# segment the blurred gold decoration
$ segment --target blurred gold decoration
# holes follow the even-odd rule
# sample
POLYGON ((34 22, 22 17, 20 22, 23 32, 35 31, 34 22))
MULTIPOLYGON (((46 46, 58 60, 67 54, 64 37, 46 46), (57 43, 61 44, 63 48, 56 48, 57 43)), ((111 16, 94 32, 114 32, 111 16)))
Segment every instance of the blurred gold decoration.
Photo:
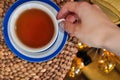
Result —
POLYGON ((86 53, 90 50, 86 48, 81 50, 80 50, 76 53, 76 57, 74 58, 70 69, 68 73, 69 77, 76 78, 82 73, 82 69, 93 61, 92 60, 91 57, 86 53))
POLYGON ((84 66, 83 60, 81 58, 75 57, 72 63, 71 68, 68 73, 69 77, 73 77, 73 78, 77 76, 81 73, 81 70, 84 66))
POLYGON ((89 46, 87 46, 87 45, 80 42, 78 42, 77 46, 79 49, 83 49, 89 46))
POLYGON ((98 66, 100 70, 106 73, 108 73, 112 71, 115 67, 116 64, 115 63, 113 59, 113 54, 105 49, 103 49, 102 48, 100 57, 98 61, 98 66))

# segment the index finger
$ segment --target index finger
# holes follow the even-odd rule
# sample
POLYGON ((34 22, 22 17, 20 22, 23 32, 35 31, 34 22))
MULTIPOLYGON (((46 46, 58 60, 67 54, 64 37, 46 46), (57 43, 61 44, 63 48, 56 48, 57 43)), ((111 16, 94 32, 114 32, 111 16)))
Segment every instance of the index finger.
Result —
POLYGON ((57 15, 57 19, 59 19, 64 18, 72 12, 75 13, 77 13, 76 6, 77 8, 76 4, 77 6, 78 2, 69 2, 65 4, 61 9, 57 15))

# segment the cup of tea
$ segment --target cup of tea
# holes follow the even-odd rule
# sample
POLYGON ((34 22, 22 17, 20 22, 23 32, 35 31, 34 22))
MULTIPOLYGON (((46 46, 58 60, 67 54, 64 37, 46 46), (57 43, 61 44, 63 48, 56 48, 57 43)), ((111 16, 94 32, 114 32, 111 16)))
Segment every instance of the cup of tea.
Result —
POLYGON ((9 27, 9 29, 8 33, 10 36, 12 40, 14 46, 15 45, 20 46, 18 47, 28 52, 38 52, 43 51, 49 48, 53 45, 57 38, 58 34, 58 20, 57 22, 56 17, 49 8, 45 6, 38 3, 31 3, 27 2, 29 3, 25 3, 17 7, 12 14, 8 23, 9 27))

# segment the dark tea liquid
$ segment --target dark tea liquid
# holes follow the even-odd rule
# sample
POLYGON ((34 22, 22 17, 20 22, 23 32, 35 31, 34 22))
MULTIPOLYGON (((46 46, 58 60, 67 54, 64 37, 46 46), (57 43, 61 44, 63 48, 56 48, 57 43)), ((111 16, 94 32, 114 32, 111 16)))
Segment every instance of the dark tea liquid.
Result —
POLYGON ((31 10, 27 10, 22 13, 18 18, 16 22, 16 33, 18 37, 22 43, 29 47, 36 48, 42 47, 49 43, 53 36, 54 32, 54 25, 52 20, 48 14, 41 10, 37 9, 29 9, 31 10))

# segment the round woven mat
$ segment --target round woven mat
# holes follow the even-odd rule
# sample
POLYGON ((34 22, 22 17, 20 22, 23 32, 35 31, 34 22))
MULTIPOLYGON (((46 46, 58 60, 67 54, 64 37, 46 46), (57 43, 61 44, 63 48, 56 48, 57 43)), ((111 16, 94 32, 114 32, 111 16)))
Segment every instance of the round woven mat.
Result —
POLYGON ((40 63, 31 63, 26 61, 19 58, 10 51, 6 44, 4 40, 4 38, 2 34, 2 24, 5 14, 7 10, 16 0, 0 0, 0 80, 63 80, 65 76, 71 65, 73 58, 74 57, 76 52, 77 52, 76 43, 77 43, 77 39, 73 37, 69 37, 69 38, 64 48, 58 56, 53 59, 46 62, 40 63))

